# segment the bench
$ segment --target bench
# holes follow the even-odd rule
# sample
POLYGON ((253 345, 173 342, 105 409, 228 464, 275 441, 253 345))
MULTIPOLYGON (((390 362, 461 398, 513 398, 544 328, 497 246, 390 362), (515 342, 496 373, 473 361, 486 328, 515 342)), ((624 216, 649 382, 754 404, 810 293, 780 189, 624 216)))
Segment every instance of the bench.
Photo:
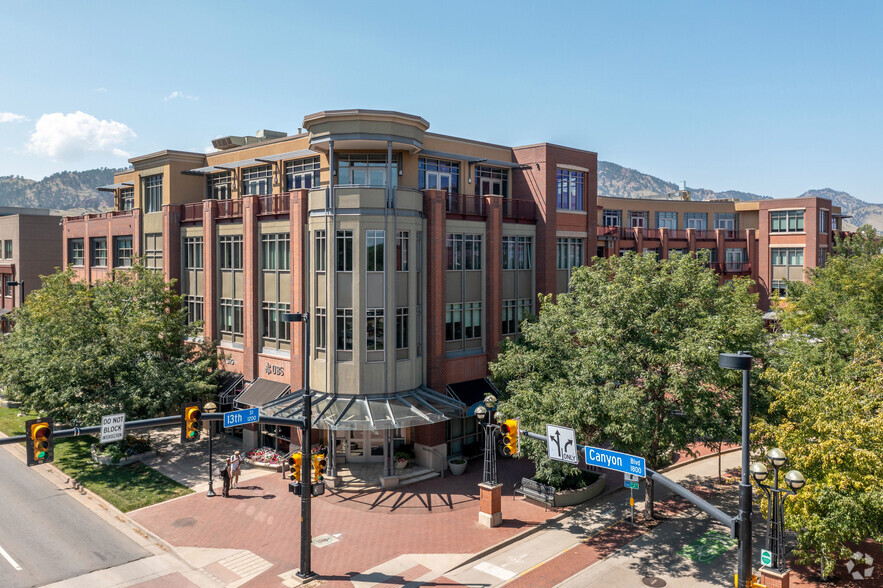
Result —
POLYGON ((516 484, 514 492, 521 494, 525 497, 545 504, 547 508, 554 505, 554 500, 557 489, 551 486, 545 485, 529 478, 522 478, 520 485, 516 484))

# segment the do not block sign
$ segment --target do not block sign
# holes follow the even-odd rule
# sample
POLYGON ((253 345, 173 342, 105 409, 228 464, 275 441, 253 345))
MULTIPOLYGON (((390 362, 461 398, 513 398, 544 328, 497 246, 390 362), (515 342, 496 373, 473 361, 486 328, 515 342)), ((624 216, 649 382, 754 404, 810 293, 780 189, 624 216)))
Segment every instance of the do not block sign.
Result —
POLYGON ((125 422, 125 413, 108 415, 102 417, 100 437, 100 443, 105 443, 119 441, 124 438, 125 422))

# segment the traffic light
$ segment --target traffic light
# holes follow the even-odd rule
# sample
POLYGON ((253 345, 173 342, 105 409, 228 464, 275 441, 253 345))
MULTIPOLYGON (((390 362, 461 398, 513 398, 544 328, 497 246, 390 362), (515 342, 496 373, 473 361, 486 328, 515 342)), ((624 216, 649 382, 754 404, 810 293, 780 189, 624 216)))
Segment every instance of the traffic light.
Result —
POLYGON ((321 453, 312 455, 312 466, 313 482, 319 482, 323 481, 325 468, 327 463, 325 458, 325 454, 321 453))
POLYGON ((289 457, 288 461, 290 469, 290 479, 299 482, 301 482, 302 453, 296 453, 289 457))
POLYGON ((199 402, 183 403, 181 415, 182 419, 181 428, 181 442, 192 442, 198 440, 200 435, 201 416, 202 406, 199 402))
POLYGON ((500 428, 504 443, 503 454, 507 456, 516 456, 519 452, 519 421, 516 419, 507 419, 501 424, 500 428))
POLYGON ((26 421, 25 428, 27 437, 26 441, 27 461, 28 466, 37 465, 53 461, 53 441, 52 437, 54 424, 52 418, 41 418, 26 421))

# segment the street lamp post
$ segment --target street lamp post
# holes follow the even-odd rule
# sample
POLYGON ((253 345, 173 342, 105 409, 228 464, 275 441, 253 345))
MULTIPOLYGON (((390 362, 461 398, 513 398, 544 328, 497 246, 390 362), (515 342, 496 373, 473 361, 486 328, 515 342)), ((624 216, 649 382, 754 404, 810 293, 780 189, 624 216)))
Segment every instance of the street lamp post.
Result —
MULTIPOLYGON (((7 281, 7 285, 13 287, 20 286, 21 288, 20 298, 19 302, 19 306, 23 305, 24 287, 24 280, 18 281, 7 281)), ((13 308, 14 306, 14 298, 13 301, 13 308)))
POLYGON ((746 352, 742 351, 736 354, 723 353, 719 354, 719 367, 726 369, 741 370, 743 375, 742 396, 742 464, 741 480, 739 487, 739 514, 736 519, 737 523, 739 548, 738 585, 746 588, 750 588, 752 581, 752 551, 751 547, 752 537, 752 488, 749 477, 750 413, 750 375, 752 356, 746 352))
POLYGON ((313 579, 316 575, 311 569, 311 501, 312 488, 310 450, 311 452, 312 422, 311 393, 310 386, 310 338, 309 313, 283 313, 281 320, 285 322, 302 322, 304 327, 304 351, 303 420, 301 449, 302 461, 301 477, 303 481, 301 491, 301 557, 300 568, 296 575, 303 579, 313 579))
MULTIPOLYGON (((212 444, 213 432, 213 421, 209 421, 208 424, 209 430, 208 434, 209 442, 209 481, 208 490, 205 497, 214 497, 216 494, 213 489, 213 448, 212 444)), ((217 412, 218 408, 216 404, 212 402, 208 402, 203 407, 203 411, 207 413, 213 413, 217 412)))
POLYGON ((766 537, 767 549, 771 554, 772 558, 770 567, 775 568, 783 574, 786 570, 784 555, 784 503, 786 498, 795 494, 805 485, 805 480, 801 472, 794 470, 788 471, 785 475, 785 481, 789 488, 779 488, 779 470, 787 463, 787 458, 782 450, 778 448, 772 448, 767 452, 766 457, 774 469, 772 486, 761 483, 768 477, 768 469, 762 462, 756 462, 751 465, 751 475, 757 483, 764 491, 768 499, 767 520, 767 532, 766 537))
POLYGON ((478 406, 475 411, 475 415, 479 420, 479 424, 484 428, 485 438, 483 480, 483 484, 497 485, 496 449, 495 445, 496 433, 500 426, 492 423, 491 415, 496 405, 497 399, 492 395, 488 395, 484 400, 482 405, 478 406), (488 422, 484 422, 486 416, 488 422))

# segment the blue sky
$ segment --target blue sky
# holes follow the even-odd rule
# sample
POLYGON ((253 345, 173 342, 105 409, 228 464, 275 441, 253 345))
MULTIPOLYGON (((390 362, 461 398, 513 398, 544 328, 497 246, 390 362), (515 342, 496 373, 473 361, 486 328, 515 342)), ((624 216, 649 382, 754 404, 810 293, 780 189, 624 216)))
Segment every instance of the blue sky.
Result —
POLYGON ((423 116, 435 132, 510 145, 551 142, 597 151, 601 158, 670 180, 717 190, 735 189, 780 197, 797 195, 808 189, 830 187, 883 204, 883 2, 441 2, 29 2, 8 0, 0 5, 0 175, 16 174, 36 179, 60 170, 126 165, 126 158, 167 148, 204 151, 215 136, 251 134, 261 128, 295 132, 307 113, 340 108, 393 109, 423 116))

